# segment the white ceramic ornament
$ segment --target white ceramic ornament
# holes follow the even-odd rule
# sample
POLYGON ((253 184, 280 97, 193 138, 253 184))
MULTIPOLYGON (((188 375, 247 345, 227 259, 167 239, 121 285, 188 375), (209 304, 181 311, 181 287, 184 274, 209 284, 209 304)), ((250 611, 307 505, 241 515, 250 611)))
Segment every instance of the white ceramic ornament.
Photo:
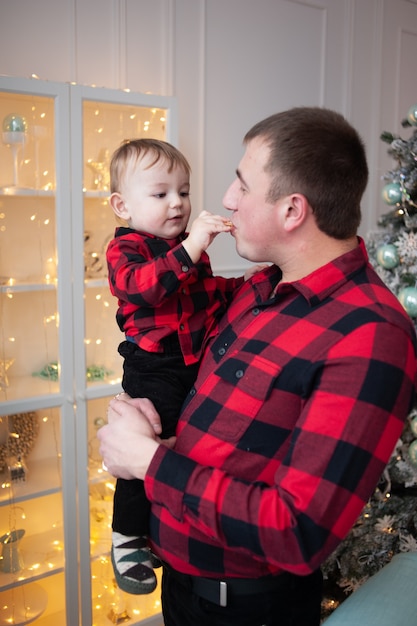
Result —
POLYGON ((393 244, 385 244, 378 247, 376 251, 376 258, 379 265, 386 269, 392 269, 398 266, 400 260, 397 247, 393 244))
POLYGON ((401 187, 399 183, 389 183, 383 187, 381 194, 382 194, 382 198, 386 204, 390 205, 394 205, 400 202, 402 198, 402 194, 401 187))
POLYGON ((409 458, 413 466, 417 467, 417 440, 415 440, 411 442, 409 446, 408 451, 409 458))
POLYGON ((410 317, 417 317, 417 287, 404 287, 398 294, 398 298, 400 302, 410 317))
POLYGON ((413 125, 417 125, 417 104, 413 105, 412 105, 408 111, 407 116, 407 118, 410 124, 413 125))

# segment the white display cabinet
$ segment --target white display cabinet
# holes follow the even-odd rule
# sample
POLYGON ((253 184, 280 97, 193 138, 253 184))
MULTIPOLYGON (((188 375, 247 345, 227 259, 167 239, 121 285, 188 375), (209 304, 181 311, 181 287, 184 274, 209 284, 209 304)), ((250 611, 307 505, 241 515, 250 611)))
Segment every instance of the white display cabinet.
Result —
POLYGON ((108 400, 120 390, 122 363, 116 348, 123 338, 115 322, 116 303, 108 288, 105 249, 117 223, 108 203, 109 189, 108 165, 111 152, 125 139, 149 135, 176 143, 177 110, 175 98, 0 76, 0 323, 0 626, 32 623, 38 626, 108 626, 114 624, 162 626, 159 585, 155 593, 141 597, 124 594, 115 585, 109 556, 114 480, 102 469, 95 432, 105 420, 108 400))

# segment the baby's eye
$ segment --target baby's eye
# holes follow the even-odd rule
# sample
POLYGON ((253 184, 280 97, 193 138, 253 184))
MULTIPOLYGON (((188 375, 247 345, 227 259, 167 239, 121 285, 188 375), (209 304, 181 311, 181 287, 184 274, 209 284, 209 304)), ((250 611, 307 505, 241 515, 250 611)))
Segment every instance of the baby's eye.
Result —
POLYGON ((182 192, 180 193, 181 197, 189 197, 190 193, 191 192, 186 191, 188 192, 182 192))
POLYGON ((154 194, 156 198, 162 198, 166 197, 166 193, 162 192, 161 193, 155 194, 154 194))

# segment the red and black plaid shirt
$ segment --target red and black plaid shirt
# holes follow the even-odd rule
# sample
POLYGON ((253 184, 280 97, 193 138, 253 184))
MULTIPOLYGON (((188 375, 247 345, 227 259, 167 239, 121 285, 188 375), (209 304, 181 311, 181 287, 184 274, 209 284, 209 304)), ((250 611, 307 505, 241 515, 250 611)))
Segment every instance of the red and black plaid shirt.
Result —
POLYGON ((146 494, 152 503, 151 536, 156 554, 180 572, 213 577, 257 577, 286 570, 301 575, 315 571, 348 533, 374 489, 400 435, 412 402, 416 379, 416 345, 413 325, 394 295, 385 287, 369 264, 363 241, 357 248, 295 283, 279 283, 275 296, 270 295, 280 279, 280 271, 274 266, 244 284, 224 317, 217 336, 205 354, 194 389, 189 394, 178 425, 175 451, 160 445, 152 461, 145 479, 146 494))
POLYGON ((129 228, 116 228, 114 239, 108 245, 107 256, 109 284, 112 294, 118 298, 117 322, 120 329, 143 349, 150 352, 163 352, 161 340, 173 333, 177 333, 186 365, 198 362, 207 339, 217 332, 218 322, 230 301, 236 288, 243 283, 243 278, 225 278, 213 275, 208 255, 203 253, 198 263, 194 264, 182 245, 185 236, 171 240, 164 240, 148 234, 140 233, 129 228))

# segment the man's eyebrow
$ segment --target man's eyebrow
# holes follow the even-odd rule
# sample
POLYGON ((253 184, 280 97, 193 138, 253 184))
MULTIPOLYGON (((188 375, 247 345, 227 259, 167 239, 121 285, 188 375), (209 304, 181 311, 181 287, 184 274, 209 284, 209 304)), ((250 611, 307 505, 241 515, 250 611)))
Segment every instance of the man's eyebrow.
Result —
POLYGON ((245 181, 239 169, 236 169, 236 175, 243 185, 246 187, 248 186, 245 181))

